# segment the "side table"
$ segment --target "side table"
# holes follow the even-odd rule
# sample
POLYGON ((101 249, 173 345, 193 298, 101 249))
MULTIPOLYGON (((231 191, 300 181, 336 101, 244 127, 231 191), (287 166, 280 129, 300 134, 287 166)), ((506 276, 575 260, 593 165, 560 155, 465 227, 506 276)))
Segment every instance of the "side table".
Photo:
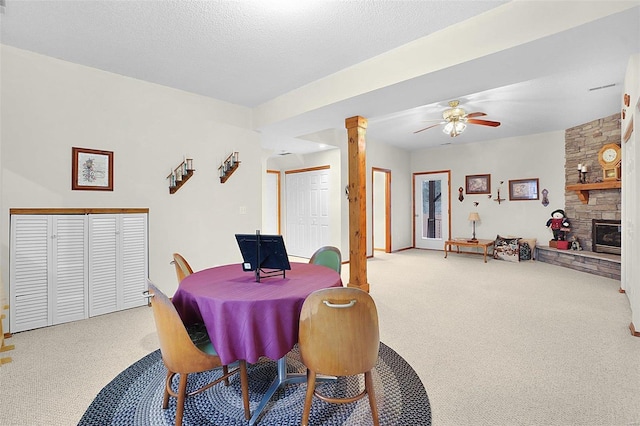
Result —
MULTIPOLYGON (((469 239, 455 239, 451 240, 446 240, 444 244, 445 258, 447 258, 448 252, 452 252, 451 247, 454 246, 457 248, 456 253, 460 253, 460 247, 483 248, 484 262, 485 264, 487 261, 487 253, 489 247, 494 247, 495 240, 479 239, 473 241, 469 239)), ((464 251, 461 253, 472 254, 478 254, 480 253, 469 251, 464 251)))

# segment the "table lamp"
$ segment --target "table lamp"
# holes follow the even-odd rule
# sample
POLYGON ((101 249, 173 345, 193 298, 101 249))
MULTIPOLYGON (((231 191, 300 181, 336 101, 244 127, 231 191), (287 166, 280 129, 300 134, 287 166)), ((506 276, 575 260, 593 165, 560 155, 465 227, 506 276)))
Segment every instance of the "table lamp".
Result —
POLYGON ((476 221, 479 221, 480 219, 479 214, 476 212, 471 212, 469 215, 468 220, 473 222, 473 235, 471 240, 468 241, 473 242, 479 241, 476 238, 475 231, 475 227, 476 221))

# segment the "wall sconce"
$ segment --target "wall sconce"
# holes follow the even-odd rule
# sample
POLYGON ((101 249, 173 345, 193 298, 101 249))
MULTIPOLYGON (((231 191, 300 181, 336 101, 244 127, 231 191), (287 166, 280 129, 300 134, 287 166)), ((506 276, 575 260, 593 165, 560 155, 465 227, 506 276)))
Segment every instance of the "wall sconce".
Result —
POLYGON ((497 198, 494 198, 494 201, 498 202, 499 206, 503 200, 504 201, 506 200, 503 198, 501 198, 500 193, 501 185, 502 185, 504 181, 500 181, 500 185, 497 188, 497 198))
POLYGON ((176 168, 171 170, 171 174, 166 178, 169 179, 169 190, 170 194, 174 194, 193 174, 194 171, 193 166, 193 159, 189 158, 183 160, 183 162, 176 168))
POLYGON ((227 180, 235 171, 239 166, 240 163, 239 158, 239 152, 234 152, 228 156, 220 166, 218 169, 221 183, 225 183, 227 180))
POLYGON ((470 242, 477 242, 475 231, 476 222, 480 220, 479 214, 476 212, 471 212, 469 215, 468 220, 472 222, 473 226, 473 234, 472 239, 468 241, 470 242))

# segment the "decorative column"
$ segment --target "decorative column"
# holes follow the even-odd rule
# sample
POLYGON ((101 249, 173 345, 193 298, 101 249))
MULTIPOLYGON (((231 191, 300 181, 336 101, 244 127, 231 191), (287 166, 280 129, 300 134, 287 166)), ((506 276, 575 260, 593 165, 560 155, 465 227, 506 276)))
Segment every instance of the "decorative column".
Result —
POLYGON ((366 143, 365 136, 367 124, 367 119, 358 116, 345 119, 345 124, 348 131, 348 155, 349 177, 348 193, 349 201, 349 267, 350 275, 347 287, 354 287, 369 292, 369 286, 367 279, 366 234, 366 143))

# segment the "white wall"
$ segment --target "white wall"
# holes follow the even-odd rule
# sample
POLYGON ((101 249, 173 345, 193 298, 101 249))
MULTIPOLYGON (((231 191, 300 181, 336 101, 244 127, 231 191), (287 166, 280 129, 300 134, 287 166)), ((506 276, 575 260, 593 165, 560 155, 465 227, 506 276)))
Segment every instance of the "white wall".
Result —
MULTIPOLYGON (((268 170, 281 170, 281 230, 286 242, 286 181, 284 173, 290 170, 300 170, 314 167, 329 166, 329 177, 330 181, 329 198, 330 232, 330 240, 329 244, 338 247, 343 254, 343 259, 345 259, 345 249, 348 254, 348 245, 343 245, 342 237, 343 231, 342 211, 346 199, 343 195, 341 188, 342 176, 340 149, 330 149, 316 153, 303 155, 295 155, 277 156, 269 158, 266 163, 268 170)), ((348 234, 348 222, 346 225, 346 231, 348 234)))
POLYGON ((260 227, 262 163, 258 134, 250 130, 251 111, 245 108, 157 85, 78 65, 2 45, 1 77, 2 121, 0 153, 1 165, 1 227, 0 231, 2 278, 7 294, 9 278, 9 208, 70 207, 145 207, 149 209, 150 278, 171 295, 177 286, 173 265, 169 264, 173 252, 182 252, 195 270, 242 260, 234 239, 235 232, 252 232, 260 227), (71 191, 71 150, 73 146, 114 151, 114 192, 71 191), (172 167, 177 167, 185 154, 194 159, 195 175, 174 195, 169 194, 167 177, 172 167), (225 185, 219 182, 217 167, 231 151, 239 151, 242 164, 225 185))
POLYGON ((631 99, 630 106, 620 105, 626 109, 626 117, 622 121, 622 138, 631 124, 635 127, 628 142, 621 142, 623 163, 622 170, 623 175, 622 198, 622 218, 623 228, 622 251, 622 265, 621 286, 625 291, 629 300, 632 313, 631 321, 635 328, 635 332, 640 332, 640 266, 638 262, 640 255, 640 238, 636 229, 640 223, 640 209, 638 209, 638 199, 640 183, 640 172, 637 167, 640 162, 640 150, 638 146, 640 138, 640 55, 635 55, 630 58, 626 73, 624 88, 624 93, 630 95, 631 99))
POLYGON ((553 235, 545 226, 553 210, 564 207, 565 191, 564 158, 565 146, 563 131, 471 144, 450 145, 415 152, 411 157, 411 171, 415 173, 432 171, 451 170, 451 219, 452 237, 471 237, 472 225, 467 219, 470 211, 477 211, 482 219, 476 226, 476 237, 494 240, 497 234, 533 238, 538 238, 539 244, 546 245, 553 235), (547 188, 550 203, 546 208, 541 204, 542 194, 540 200, 526 201, 509 201, 508 185, 509 180, 539 178, 539 192, 547 188), (465 187, 465 175, 491 174, 492 198, 485 195, 469 195, 465 193, 463 202, 458 201, 458 187, 465 187), (495 200, 498 186, 501 186, 500 195, 507 200, 499 204, 495 200), (474 206, 473 202, 479 202, 478 207, 474 206))
MULTIPOLYGON (((413 216, 411 212, 411 190, 410 153, 401 149, 368 138, 366 147, 367 189, 368 194, 372 190, 373 186, 371 169, 375 167, 391 170, 391 250, 395 251, 412 246, 411 221, 413 216)), ((371 255, 373 251, 373 242, 371 238, 372 226, 372 214, 371 197, 367 196, 367 255, 371 255)))

